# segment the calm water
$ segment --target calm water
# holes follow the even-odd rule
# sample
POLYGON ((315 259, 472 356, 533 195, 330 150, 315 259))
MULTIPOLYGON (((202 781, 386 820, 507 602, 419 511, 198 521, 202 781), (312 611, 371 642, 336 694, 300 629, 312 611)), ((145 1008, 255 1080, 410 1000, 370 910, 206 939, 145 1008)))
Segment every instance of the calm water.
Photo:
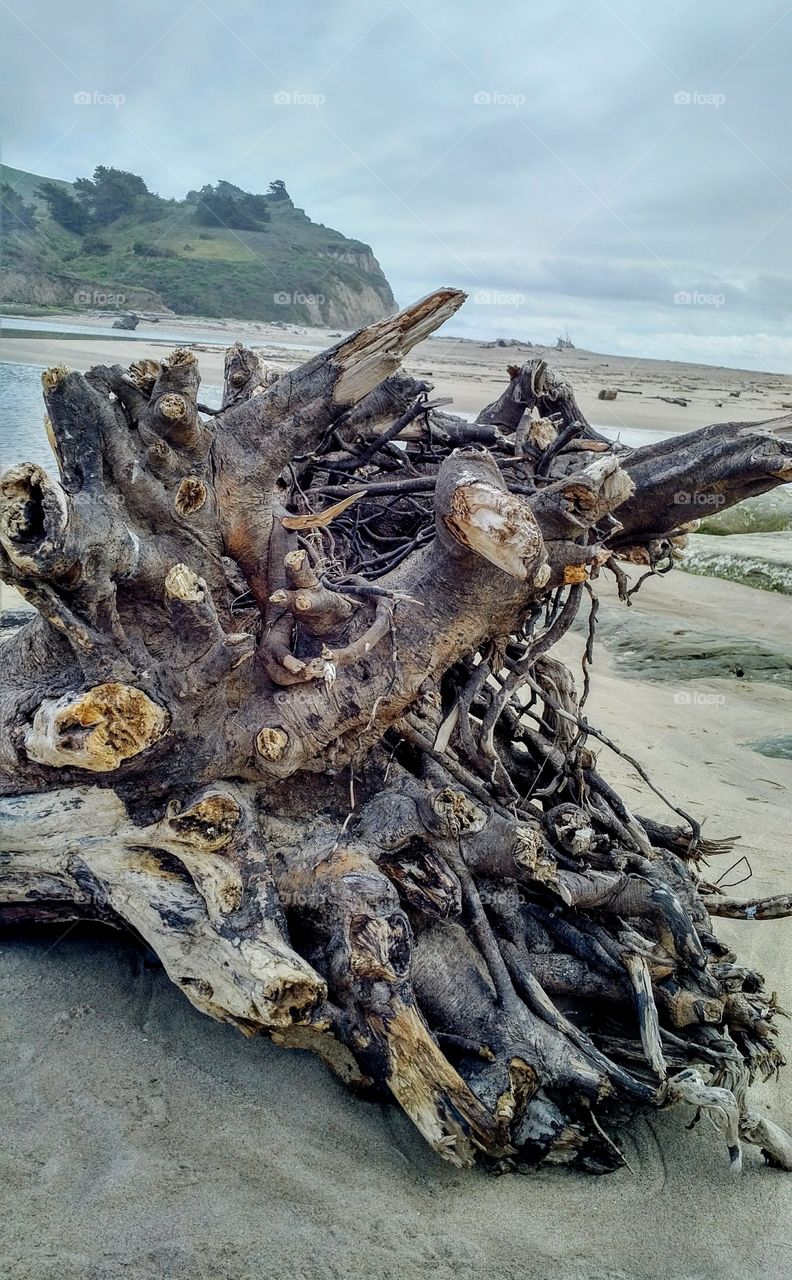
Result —
POLYGON ((188 333, 176 334, 160 330, 159 326, 144 325, 142 330, 120 330, 112 328, 112 322, 109 318, 107 326, 82 325, 77 322, 65 326, 56 324, 44 317, 20 317, 0 315, 0 328, 4 337, 31 334, 62 337, 66 342, 70 338, 91 337, 118 340, 164 341, 177 343, 186 340, 199 342, 209 345, 222 345, 217 333, 211 336, 188 333))
MULTIPOLYGON (((44 367, 0 360, 0 467, 4 468, 21 461, 33 461, 48 469, 54 466, 43 425, 44 409, 40 380, 44 367)), ((67 351, 69 340, 87 337, 179 345, 189 341, 224 349, 232 342, 230 335, 201 330, 200 324, 173 334, 162 326, 144 322, 137 331, 112 330, 110 316, 105 327, 70 322, 66 325, 54 323, 45 317, 20 317, 0 315, 0 334, 6 339, 29 334, 57 338, 67 351)), ((272 350, 318 351, 323 347, 314 339, 291 336, 263 342, 263 335, 260 343, 272 350)), ((212 407, 219 407, 221 388, 208 384, 201 384, 201 401, 212 407)), ((257 343, 256 334, 246 334, 246 341, 257 343)))
POLYGON ((34 366, 0 362, 0 464, 4 467, 23 461, 33 461, 48 469, 52 466, 53 460, 43 426, 44 406, 42 397, 41 376, 44 366, 34 366))
MULTIPOLYGON (((0 467, 4 468, 22 461, 36 462, 47 470, 56 470, 43 425, 45 410, 42 394, 41 377, 45 365, 29 365, 0 361, 0 467)), ((202 402, 212 407, 220 407, 221 387, 202 383, 200 397, 202 402)))
MULTIPOLYGON (((0 332, 4 338, 33 334, 45 337, 56 337, 66 342, 71 338, 91 337, 121 341, 165 342, 177 345, 185 342, 225 348, 232 344, 233 339, 228 333, 201 330, 200 323, 195 326, 188 325, 176 334, 157 324, 142 321, 136 330, 117 330, 112 328, 112 322, 109 317, 107 326, 81 325, 78 321, 67 325, 59 324, 42 317, 19 317, 0 314, 0 332)), ((266 338, 247 331, 246 340, 257 345, 265 345, 275 349, 292 349, 300 351, 321 351, 327 345, 314 337, 295 335, 273 338, 270 330, 266 338)))

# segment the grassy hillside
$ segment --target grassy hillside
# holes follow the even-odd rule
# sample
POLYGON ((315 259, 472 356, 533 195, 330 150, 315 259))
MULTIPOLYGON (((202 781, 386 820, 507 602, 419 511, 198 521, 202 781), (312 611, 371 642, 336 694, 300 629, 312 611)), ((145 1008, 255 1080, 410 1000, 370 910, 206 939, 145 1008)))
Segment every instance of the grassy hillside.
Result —
MULTIPOLYGON (((80 233, 60 225, 39 193, 44 177, 1 166, 0 178, 7 196, 3 237, 4 279, 0 300, 5 307, 38 307, 166 310, 181 314, 350 326, 367 323, 396 309, 392 292, 369 246, 313 221, 282 190, 275 196, 257 197, 263 222, 257 229, 208 224, 201 216, 200 193, 191 192, 185 200, 163 200, 148 193, 128 201, 128 207, 110 221, 94 222, 80 233), (7 187, 12 189, 36 215, 11 216, 7 187)), ((53 184, 69 197, 79 193, 79 186, 57 181, 53 184)))

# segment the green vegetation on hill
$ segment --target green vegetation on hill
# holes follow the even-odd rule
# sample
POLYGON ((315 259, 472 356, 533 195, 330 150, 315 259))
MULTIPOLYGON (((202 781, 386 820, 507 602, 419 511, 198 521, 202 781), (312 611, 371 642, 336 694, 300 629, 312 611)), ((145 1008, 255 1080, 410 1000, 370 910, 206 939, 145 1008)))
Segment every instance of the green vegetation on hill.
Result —
POLYGON ((4 279, 0 291, 0 302, 7 307, 39 307, 165 310, 183 314, 356 327, 394 311, 396 305, 388 283, 369 246, 315 222, 294 205, 282 181, 274 180, 265 194, 251 193, 223 180, 189 192, 183 200, 165 199, 149 191, 141 176, 99 165, 91 178, 78 178, 73 185, 2 166, 0 174, 4 251, 4 279))

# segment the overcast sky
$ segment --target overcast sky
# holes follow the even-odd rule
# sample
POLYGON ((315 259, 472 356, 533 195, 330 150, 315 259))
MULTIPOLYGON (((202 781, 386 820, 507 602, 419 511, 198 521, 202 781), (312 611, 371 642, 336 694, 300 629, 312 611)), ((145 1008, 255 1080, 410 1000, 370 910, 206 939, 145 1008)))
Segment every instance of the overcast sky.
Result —
POLYGON ((784 0, 664 0, 535 0, 504 5, 488 0, 210 0, 2 0, 3 160, 10 165, 73 181, 102 162, 141 173, 152 190, 171 197, 221 177, 257 192, 278 176, 312 218, 371 244, 401 305, 443 283, 465 288, 471 298, 448 331, 549 342, 567 330, 578 347, 792 372, 792 176, 790 134, 792 11, 784 0))

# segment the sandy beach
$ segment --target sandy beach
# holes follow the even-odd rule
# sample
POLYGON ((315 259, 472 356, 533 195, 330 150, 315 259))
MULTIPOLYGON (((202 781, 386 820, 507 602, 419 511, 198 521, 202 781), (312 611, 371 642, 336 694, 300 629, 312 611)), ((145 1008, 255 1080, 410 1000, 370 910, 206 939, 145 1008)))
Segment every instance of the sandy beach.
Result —
MULTIPOLYGON (((747 1149, 742 1176, 730 1176, 723 1143, 705 1120, 687 1133, 691 1112, 649 1114, 617 1136, 630 1166, 603 1178, 546 1170, 527 1176, 456 1172, 433 1155, 400 1111, 357 1102, 313 1058, 241 1036, 200 1016, 137 947, 120 935, 74 928, 45 935, 18 932, 0 948, 0 1206, 3 1219, 0 1271, 16 1280, 247 1280, 268 1275, 320 1280, 330 1277, 490 1277, 572 1280, 780 1280, 792 1271, 792 1177, 764 1167, 758 1148, 747 1149)), ((792 600, 731 582, 676 573, 647 583, 622 615, 608 583, 598 587, 609 626, 597 651, 588 718, 646 766, 658 787, 702 821, 709 837, 742 835, 735 855, 707 873, 716 880, 739 855, 748 858, 753 877, 736 894, 792 893, 789 829, 792 760, 762 756, 749 744, 791 732, 792 687, 742 676, 739 669, 698 676, 693 658, 683 680, 643 651, 645 678, 634 678, 619 655, 639 636, 687 635, 694 658, 713 634, 790 646, 792 600)), ((638 431, 685 431, 722 419, 777 417, 792 398, 792 377, 564 351, 546 354, 573 382, 583 409, 596 423, 638 431), (596 392, 607 385, 642 392, 601 403, 596 392), (667 405, 655 395, 689 397, 688 407, 667 405)), ((495 347, 440 337, 416 349, 406 368, 431 380, 463 412, 475 412, 502 390, 505 366, 545 350, 495 347)), ((764 923, 719 922, 718 933, 779 992, 781 1005, 792 1004, 792 926, 784 920, 764 923)), ((145 344, 88 337, 60 342, 29 336, 0 341, 0 359, 37 364, 125 362, 144 354, 145 344)), ((307 355, 327 341, 319 332, 230 326, 222 335, 252 341, 285 368, 300 354, 282 343, 304 341, 307 355)), ((629 764, 602 747, 599 766, 636 812, 673 820, 629 764)), ((792 1070, 755 1089, 757 1103, 787 1128, 792 1127, 792 1070)), ((205 382, 220 381, 222 352, 199 351, 205 382)), ((567 636, 559 653, 579 672, 582 636, 567 636)), ((781 1044, 792 1053, 789 1024, 780 1020, 781 1044)), ((744 864, 725 877, 727 884, 745 874, 744 864)))
MULTIPOLYGON (((687 431, 718 421, 740 420, 755 421, 782 415, 792 403, 792 376, 661 360, 651 360, 519 344, 504 346, 439 335, 421 344, 403 364, 408 373, 433 382, 435 396, 453 396, 455 411, 474 415, 503 390, 507 367, 540 355, 571 380, 581 407, 591 422, 618 430, 687 431), (600 401, 597 394, 603 389, 616 389, 617 399, 600 401), (659 397, 688 400, 687 406, 669 404, 659 397)), ((239 339, 261 350, 269 363, 285 370, 339 340, 339 332, 295 326, 167 316, 158 325, 142 320, 134 338, 111 339, 82 335, 66 340, 57 336, 46 338, 33 333, 8 336, 13 320, 4 321, 0 336, 0 360, 45 365, 60 361, 81 370, 98 363, 128 363, 144 354, 148 341, 160 349, 174 344, 160 335, 164 331, 197 348, 204 383, 222 384, 224 347, 239 339), (211 338, 217 346, 194 340, 197 333, 211 338)), ((110 324, 107 315, 81 312, 79 316, 50 316, 39 323, 102 328, 110 324)))

